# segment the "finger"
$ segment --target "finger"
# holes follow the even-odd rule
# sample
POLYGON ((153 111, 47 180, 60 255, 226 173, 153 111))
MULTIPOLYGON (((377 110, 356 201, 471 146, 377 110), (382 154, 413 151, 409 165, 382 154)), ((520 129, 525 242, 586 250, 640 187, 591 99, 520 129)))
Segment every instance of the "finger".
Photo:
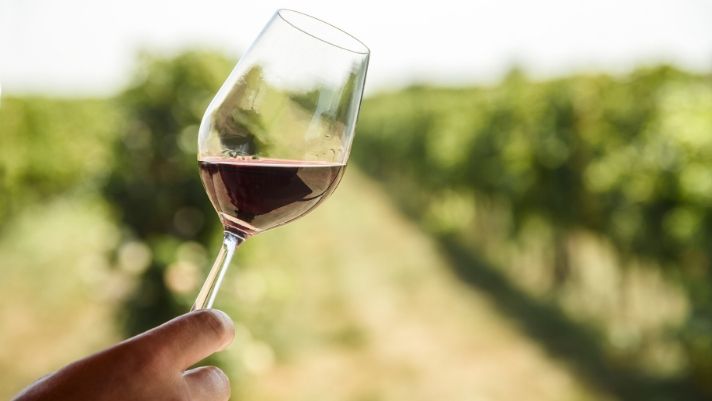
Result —
POLYGON ((176 318, 135 338, 143 351, 152 354, 157 354, 162 363, 168 363, 179 370, 183 370, 210 355, 225 348, 231 343, 234 336, 234 327, 232 321, 224 312, 212 309, 191 312, 176 318))
POLYGON ((192 401, 227 401, 230 397, 231 392, 229 380, 225 374, 219 368, 212 366, 198 368, 185 372, 183 376, 189 390, 192 401))

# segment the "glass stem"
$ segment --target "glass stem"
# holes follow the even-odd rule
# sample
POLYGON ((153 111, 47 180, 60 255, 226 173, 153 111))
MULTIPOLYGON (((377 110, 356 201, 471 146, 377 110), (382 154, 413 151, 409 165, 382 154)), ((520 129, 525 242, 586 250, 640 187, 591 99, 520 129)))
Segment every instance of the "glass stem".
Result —
POLYGON ((244 238, 228 231, 224 231, 224 238, 222 246, 198 295, 196 300, 191 309, 191 311, 211 308, 221 285, 225 274, 233 257, 235 250, 239 244, 243 242, 244 238))

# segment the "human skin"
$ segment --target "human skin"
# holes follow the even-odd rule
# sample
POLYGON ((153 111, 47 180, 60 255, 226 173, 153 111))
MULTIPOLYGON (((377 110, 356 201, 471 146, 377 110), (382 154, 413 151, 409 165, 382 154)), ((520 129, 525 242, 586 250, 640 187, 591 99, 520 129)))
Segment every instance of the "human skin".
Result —
POLYGON ((191 366, 208 356, 227 347, 233 341, 234 329, 232 321, 225 313, 215 310, 200 310, 180 316, 160 326, 115 345, 105 350, 70 364, 56 372, 42 378, 18 394, 12 401, 82 401, 86 400, 99 401, 227 401, 230 396, 230 387, 228 378, 219 368, 208 366, 187 370, 191 366))

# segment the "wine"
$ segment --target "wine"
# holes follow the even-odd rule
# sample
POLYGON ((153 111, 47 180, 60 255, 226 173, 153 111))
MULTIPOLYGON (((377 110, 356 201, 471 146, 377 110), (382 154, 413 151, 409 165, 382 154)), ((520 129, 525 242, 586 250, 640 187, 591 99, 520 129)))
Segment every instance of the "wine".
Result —
POLYGON ((338 184, 345 169, 345 164, 321 162, 270 159, 230 158, 210 157, 199 161, 201 179, 212 203, 227 230, 244 237, 284 224, 305 214, 311 210, 332 193, 338 184))

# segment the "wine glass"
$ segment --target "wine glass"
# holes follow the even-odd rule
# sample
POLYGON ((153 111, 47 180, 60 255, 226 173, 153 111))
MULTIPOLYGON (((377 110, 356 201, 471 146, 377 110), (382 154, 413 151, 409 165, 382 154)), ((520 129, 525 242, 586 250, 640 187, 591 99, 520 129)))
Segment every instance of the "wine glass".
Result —
POLYGON ((191 310, 210 308, 237 246, 250 236, 287 223, 311 211, 332 193, 341 179, 348 159, 363 90, 369 58, 369 49, 356 38, 334 26, 311 16, 292 10, 281 9, 277 11, 235 67, 206 110, 199 129, 198 158, 201 178, 207 193, 224 226, 224 242, 191 310))

